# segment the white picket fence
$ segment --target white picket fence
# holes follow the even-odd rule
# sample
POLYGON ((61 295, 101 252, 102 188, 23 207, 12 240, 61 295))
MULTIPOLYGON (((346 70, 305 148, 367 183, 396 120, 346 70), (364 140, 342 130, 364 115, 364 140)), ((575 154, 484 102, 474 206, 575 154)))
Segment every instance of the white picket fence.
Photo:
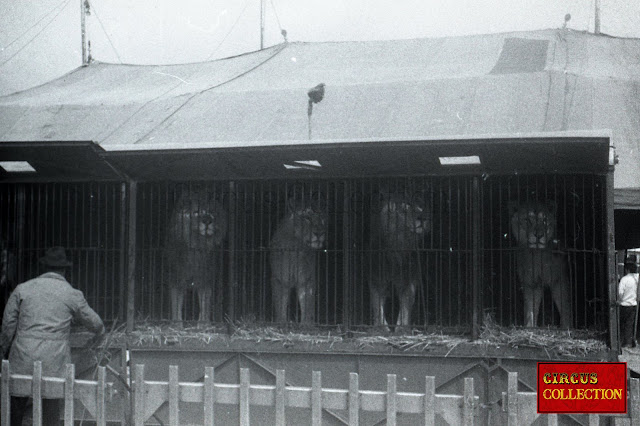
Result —
MULTIPOLYGON (((201 403, 204 425, 213 426, 216 422, 216 405, 236 405, 239 409, 239 426, 250 426, 251 406, 274 407, 276 425, 287 425, 286 407, 310 409, 310 424, 314 426, 322 425, 323 410, 345 410, 348 414, 348 426, 359 425, 361 412, 385 413, 387 425, 396 426, 397 415, 403 413, 419 415, 424 425, 434 425, 438 416, 449 424, 470 425, 478 423, 478 397, 474 393, 474 382, 472 378, 465 378, 463 395, 435 394, 435 377, 425 377, 424 393, 397 392, 396 375, 388 374, 386 391, 360 390, 358 373, 350 373, 348 389, 323 388, 321 372, 313 371, 311 388, 285 385, 285 370, 276 370, 276 385, 259 385, 250 383, 249 369, 240 369, 240 384, 214 383, 214 368, 205 367, 203 382, 179 382, 178 366, 169 367, 169 381, 149 381, 144 378, 144 365, 136 365, 133 370, 132 395, 127 394, 123 400, 132 402, 132 410, 125 422, 140 426, 151 420, 160 405, 168 403, 169 425, 176 426, 181 424, 179 402, 201 403)), ((106 408, 118 391, 114 384, 106 382, 106 367, 98 367, 97 381, 75 379, 75 366, 68 364, 65 378, 43 377, 41 363, 35 362, 33 375, 11 374, 9 361, 3 360, 0 381, 0 426, 10 426, 10 396, 29 396, 33 398, 33 424, 39 426, 42 422, 42 409, 41 398, 56 398, 64 401, 64 424, 71 426, 75 421, 75 402, 80 401, 89 417, 99 426, 107 424, 106 408)), ((509 373, 507 392, 503 392, 502 406, 508 417, 509 426, 531 425, 538 419, 536 392, 518 392, 518 373, 509 373)), ((588 425, 599 425, 602 417, 613 417, 615 424, 640 425, 640 380, 630 379, 628 413, 623 415, 588 415, 588 425)), ((558 425, 558 415, 547 415, 547 424, 558 425)))
MULTIPOLYGON (((361 412, 385 412, 388 425, 396 425, 397 414, 404 413, 419 414, 425 425, 434 425, 438 415, 450 424, 474 425, 479 396, 474 395, 473 378, 464 378, 464 395, 443 395, 435 393, 435 377, 425 377, 425 393, 397 392, 395 374, 387 375, 387 391, 361 390, 357 373, 350 373, 349 389, 323 388, 321 372, 312 372, 312 387, 289 386, 285 384, 285 370, 277 370, 275 386, 250 384, 249 369, 240 369, 240 384, 214 383, 214 368, 205 367, 203 382, 178 382, 178 366, 171 366, 169 370, 169 381, 149 381, 144 378, 144 365, 134 365, 132 424, 142 426, 152 417, 159 406, 167 402, 169 407, 169 425, 176 426, 181 424, 179 402, 202 403, 205 425, 211 426, 215 424, 217 404, 231 404, 239 407, 239 425, 246 426, 250 424, 252 406, 274 407, 275 413, 275 424, 286 425, 285 407, 310 409, 310 422, 313 426, 322 425, 323 410, 348 410, 348 425, 359 425, 361 412)), ((79 399, 99 426, 106 424, 106 407, 115 391, 113 384, 106 382, 106 371, 104 367, 98 367, 98 381, 79 380, 74 378, 74 365, 68 365, 65 379, 42 376, 41 363, 35 363, 33 376, 11 374, 9 361, 4 360, 2 364, 1 391, 1 426, 10 426, 10 396, 31 396, 33 400, 33 425, 41 425, 42 417, 41 397, 64 399, 64 425, 74 425, 74 401, 79 399)))

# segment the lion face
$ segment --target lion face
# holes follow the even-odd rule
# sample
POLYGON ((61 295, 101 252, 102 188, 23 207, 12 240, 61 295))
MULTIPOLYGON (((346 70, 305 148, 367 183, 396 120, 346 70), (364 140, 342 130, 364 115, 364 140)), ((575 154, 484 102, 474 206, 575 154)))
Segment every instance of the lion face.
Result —
POLYGON ((321 249, 325 244, 327 229, 327 218, 325 212, 317 210, 312 207, 298 207, 293 211, 292 216, 294 224, 294 232, 297 239, 307 246, 314 249, 321 249))
POLYGON ((419 195, 411 197, 405 194, 392 193, 384 195, 382 207, 380 211, 380 222, 387 231, 418 236, 422 236, 430 230, 431 224, 431 216, 423 197, 419 195))
POLYGON ((227 215, 221 203, 216 200, 199 197, 197 192, 192 192, 187 196, 181 197, 176 206, 172 220, 174 238, 187 243, 191 247, 200 247, 204 245, 211 248, 215 245, 220 245, 226 236, 227 228, 227 215))
POLYGON ((519 246, 531 248, 546 248, 554 241, 556 230, 556 209, 554 203, 528 203, 523 205, 518 206, 514 204, 510 204, 511 216, 511 224, 512 232, 516 241, 519 246))

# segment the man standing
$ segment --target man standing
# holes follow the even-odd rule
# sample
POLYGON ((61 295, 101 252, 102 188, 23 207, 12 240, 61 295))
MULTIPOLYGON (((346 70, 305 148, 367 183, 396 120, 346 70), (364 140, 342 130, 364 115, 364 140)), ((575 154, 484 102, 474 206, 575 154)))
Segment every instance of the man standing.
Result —
POLYGON ((637 266, 635 262, 628 259, 624 263, 625 275, 620 279, 618 290, 618 302, 620 306, 620 335, 622 347, 633 347, 635 343, 636 318, 636 314, 638 298, 638 289, 637 266))
MULTIPOLYGON (((54 247, 47 250, 45 256, 39 259, 46 273, 17 286, 9 298, 4 313, 0 343, 3 356, 9 350, 9 359, 12 373, 32 375, 34 361, 42 361, 42 376, 64 377, 66 370, 65 365, 71 361, 69 336, 72 318, 76 320, 98 336, 104 332, 104 325, 97 313, 90 308, 81 291, 72 288, 65 278, 65 270, 73 264, 67 260, 64 247, 54 247)), ((43 424, 59 424, 59 400, 44 400, 42 404, 43 424)), ((11 397, 11 425, 20 425, 28 402, 28 397, 11 397)))

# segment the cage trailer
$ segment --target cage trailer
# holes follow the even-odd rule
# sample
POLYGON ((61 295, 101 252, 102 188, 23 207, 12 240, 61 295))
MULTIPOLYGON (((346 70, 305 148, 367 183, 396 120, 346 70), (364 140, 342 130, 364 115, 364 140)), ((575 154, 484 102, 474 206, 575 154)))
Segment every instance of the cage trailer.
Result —
MULTIPOLYGON (((6 299, 13 285, 37 275, 37 259, 47 246, 64 245, 74 261, 69 280, 84 292, 90 304, 113 327, 109 359, 123 373, 127 364, 145 364, 148 379, 165 380, 169 365, 180 366, 180 380, 198 381, 205 365, 215 367, 217 380, 238 383, 240 368, 250 368, 252 382, 274 384, 277 369, 287 370, 287 384, 310 386, 311 371, 322 371, 323 387, 348 388, 348 372, 359 372, 363 388, 385 390, 386 373, 397 373, 399 391, 421 391, 425 376, 435 376, 437 393, 462 393, 465 377, 475 378, 481 416, 489 424, 504 414, 499 406, 510 372, 518 372, 521 390, 534 390, 537 360, 617 360, 619 349, 615 300, 616 282, 613 222, 613 150, 607 136, 546 135, 418 140, 362 140, 313 142, 213 144, 204 148, 183 147, 107 149, 90 142, 2 143, 2 159, 28 161, 37 173, 4 173, 0 189, 6 299), (518 236, 530 227, 544 239, 545 253, 521 245, 518 236)), ((347 414, 337 411, 323 416, 331 424, 344 424, 347 414)), ((167 407, 159 403, 156 417, 167 416, 167 407)), ((365 424, 380 422, 384 417, 371 414, 365 424)), ((239 414, 232 410, 226 413, 230 422, 239 414)), ((75 359, 84 359, 79 347, 75 359)))

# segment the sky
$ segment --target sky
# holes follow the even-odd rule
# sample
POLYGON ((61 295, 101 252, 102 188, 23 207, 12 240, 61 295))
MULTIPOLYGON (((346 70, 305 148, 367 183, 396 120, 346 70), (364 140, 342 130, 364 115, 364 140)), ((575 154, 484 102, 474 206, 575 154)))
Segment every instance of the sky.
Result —
MULTIPOLYGON (((261 0, 139 0, 135 2, 120 0, 0 0, 0 96, 37 86, 63 75, 82 65, 80 16, 82 1, 88 1, 90 13, 86 19, 86 29, 93 59, 102 62, 133 64, 169 64, 207 61, 236 55, 260 49, 260 20, 261 0)), ((565 14, 569 13, 568 29, 594 32, 595 0, 263 0, 265 15, 264 47, 283 42, 281 29, 286 29, 289 41, 323 42, 328 41, 405 39, 534 30, 563 27, 565 14)), ((600 0, 601 32, 612 36, 640 38, 640 0, 600 0)))

